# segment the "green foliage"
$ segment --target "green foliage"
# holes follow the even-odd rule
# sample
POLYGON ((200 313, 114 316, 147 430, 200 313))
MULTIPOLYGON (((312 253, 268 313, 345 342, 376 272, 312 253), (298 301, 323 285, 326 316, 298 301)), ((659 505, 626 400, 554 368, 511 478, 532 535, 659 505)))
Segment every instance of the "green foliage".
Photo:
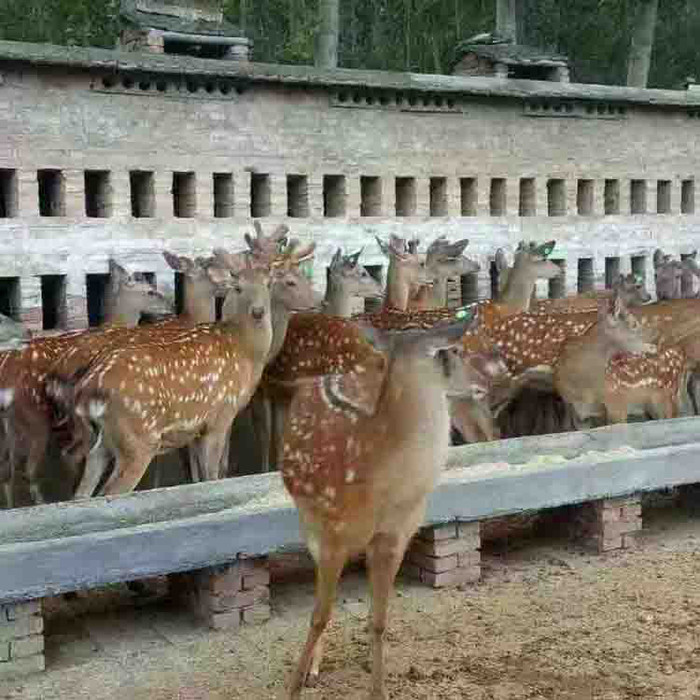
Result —
MULTIPOLYGON (((456 43, 471 35, 493 29, 495 21, 495 0, 341 0, 340 66, 354 68, 441 73, 448 72, 456 43)), ((569 55, 573 65, 574 79, 585 82, 624 84, 633 15, 638 0, 519 0, 518 16, 522 41, 569 55)), ((118 33, 118 0, 0 0, 0 39, 112 47, 118 33)), ((311 64, 318 21, 318 0, 225 0, 226 18, 244 28, 254 41, 254 56, 257 61, 311 64)), ((665 0, 660 3, 650 78, 650 87, 679 87, 687 76, 700 77, 700 53, 696 48, 700 27, 700 3, 695 0, 665 0)))

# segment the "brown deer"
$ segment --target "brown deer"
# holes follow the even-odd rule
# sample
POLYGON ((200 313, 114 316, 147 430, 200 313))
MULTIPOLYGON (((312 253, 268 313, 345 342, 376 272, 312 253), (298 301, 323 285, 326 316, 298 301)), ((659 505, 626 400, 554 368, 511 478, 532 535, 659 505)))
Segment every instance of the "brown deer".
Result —
POLYGON ((408 306, 411 290, 432 285, 434 281, 434 273, 429 272, 426 265, 425 255, 417 252, 415 245, 408 246, 405 240, 392 234, 388 245, 376 236, 375 238, 381 251, 389 260, 386 281, 386 289, 383 310, 395 309, 405 311, 408 306))
POLYGON ((659 301, 674 299, 693 298, 698 296, 693 290, 693 280, 700 277, 700 270, 696 261, 697 251, 681 261, 673 260, 670 255, 665 255, 661 249, 656 249, 653 257, 657 297, 659 301))
MULTIPOLYGON (((440 308, 447 306, 447 281, 451 278, 478 272, 480 268, 478 264, 464 257, 463 253, 469 243, 469 239, 464 239, 450 244, 446 236, 441 236, 431 243, 426 252, 426 268, 433 281, 431 286, 421 286, 411 292, 407 309, 417 309, 440 308)), ((409 252, 417 253, 418 240, 414 239, 409 245, 409 252)))
POLYGON ((394 580, 409 541, 423 521, 428 496, 436 484, 447 457, 450 424, 443 372, 431 355, 456 343, 470 321, 426 332, 410 331, 387 342, 388 359, 386 368, 378 368, 359 377, 355 374, 326 376, 300 387, 292 402, 283 450, 282 469, 283 482, 296 504, 307 545, 316 563, 316 587, 315 604, 308 636, 290 686, 289 700, 299 699, 304 683, 313 683, 319 672, 323 644, 322 637, 332 613, 338 580, 346 562, 353 556, 366 551, 372 595, 371 627, 372 649, 371 698, 385 699, 384 637, 394 580))
POLYGON ((352 313, 352 297, 372 298, 381 297, 383 293, 380 283, 375 280, 359 262, 363 249, 351 255, 343 255, 342 249, 338 248, 328 269, 326 292, 322 306, 323 312, 330 315, 346 318, 350 317, 352 313))
POLYGON ((254 267, 247 260, 247 266, 238 272, 235 286, 224 302, 222 322, 182 330, 178 336, 168 334, 165 341, 159 341, 156 333, 150 341, 109 351, 93 361, 83 376, 74 383, 51 379, 51 394, 82 421, 86 433, 94 426, 96 436, 75 498, 91 497, 112 458, 115 466, 102 490, 106 495, 129 492, 135 488, 155 454, 192 444, 195 468, 201 480, 218 478, 222 456, 233 419, 254 392, 268 357, 272 340, 270 305, 271 275, 267 269, 254 267))
MULTIPOLYGON (((14 396, 8 432, 10 443, 7 450, 10 455, 11 466, 9 470, 9 491, 14 493, 16 476, 22 461, 29 484, 31 497, 34 503, 44 503, 38 479, 38 471, 43 461, 51 434, 52 408, 44 392, 44 381, 53 364, 68 353, 75 343, 86 341, 95 331, 75 331, 58 336, 33 339, 25 349, 11 352, 4 357, 0 373, 0 389, 12 389, 14 396)), ((107 298, 105 323, 114 329, 129 324, 137 325, 142 313, 158 315, 172 311, 165 298, 150 283, 136 279, 114 261, 109 260, 110 288, 107 298)))

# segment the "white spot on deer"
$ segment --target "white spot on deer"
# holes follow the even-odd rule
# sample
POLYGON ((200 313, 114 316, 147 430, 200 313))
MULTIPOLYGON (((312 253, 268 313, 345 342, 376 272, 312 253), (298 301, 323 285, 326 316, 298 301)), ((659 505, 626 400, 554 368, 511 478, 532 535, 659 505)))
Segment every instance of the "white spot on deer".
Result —
POLYGON ((347 469, 345 473, 345 483, 349 484, 354 482, 356 475, 355 471, 351 469, 347 469))

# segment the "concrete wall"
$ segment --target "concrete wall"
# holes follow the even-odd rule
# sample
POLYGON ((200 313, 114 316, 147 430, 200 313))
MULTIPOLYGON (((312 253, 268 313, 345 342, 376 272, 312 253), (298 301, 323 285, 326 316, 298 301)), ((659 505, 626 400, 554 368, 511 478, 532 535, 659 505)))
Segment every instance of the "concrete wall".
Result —
POLYGON ((6 217, 0 217, 0 277, 20 277, 21 315, 35 326, 41 327, 41 275, 64 275, 67 309, 64 324, 74 327, 85 324, 85 273, 106 273, 109 254, 136 271, 155 271, 160 284, 174 280, 160 253, 165 247, 186 254, 207 254, 215 244, 239 249, 255 213, 267 226, 286 219, 294 236, 317 240, 317 284, 322 288, 327 264, 338 244, 350 250, 366 244, 365 264, 385 264, 372 236, 395 233, 419 235, 427 241, 441 234, 471 238, 469 253, 483 264, 476 288, 481 296, 490 294, 489 262, 498 246, 512 248, 522 239, 557 239, 554 258, 565 260, 567 292, 576 292, 579 277, 592 271, 597 287, 605 283, 606 258, 620 258, 607 266, 628 272, 636 255, 635 270, 645 268, 651 281, 651 254, 657 245, 676 255, 693 251, 700 244, 700 218, 694 212, 695 173, 700 173, 700 156, 693 147, 698 123, 684 108, 626 103, 623 99, 601 103, 586 102, 585 88, 573 86, 568 100, 425 94, 397 104, 395 96, 319 86, 291 86, 256 83, 222 92, 217 80, 149 75, 125 85, 121 77, 103 80, 104 72, 35 65, 5 64, 0 92, 0 180, 6 217), (152 172, 152 217, 133 217, 130 172, 152 172), (40 216, 37 172, 59 170, 55 216, 40 216), (107 179, 97 175, 96 198, 106 217, 86 216, 85 170, 108 171, 107 179), (181 217, 174 216, 173 173, 194 173, 182 179, 181 217), (606 180, 608 195, 618 190, 617 204, 606 213, 606 180), (226 174, 215 189, 214 174, 226 174))

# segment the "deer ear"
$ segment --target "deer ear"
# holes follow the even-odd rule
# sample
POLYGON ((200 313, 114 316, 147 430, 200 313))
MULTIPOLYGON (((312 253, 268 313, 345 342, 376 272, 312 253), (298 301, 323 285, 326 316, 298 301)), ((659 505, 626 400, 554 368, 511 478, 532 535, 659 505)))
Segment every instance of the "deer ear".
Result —
POLYGON ((341 248, 338 248, 335 253, 330 263, 330 268, 335 269, 340 266, 343 258, 341 248))
POLYGON ((376 240, 382 254, 389 258, 391 257, 391 251, 390 247, 379 238, 380 237, 375 236, 375 240, 376 240))
POLYGON ((364 249, 364 245, 361 249, 354 253, 347 256, 347 260, 349 264, 353 267, 358 267, 359 261, 364 249))
POLYGON ((463 239, 456 242, 452 243, 447 246, 447 253, 449 257, 456 258, 460 257, 468 246, 471 240, 468 239, 463 239))

